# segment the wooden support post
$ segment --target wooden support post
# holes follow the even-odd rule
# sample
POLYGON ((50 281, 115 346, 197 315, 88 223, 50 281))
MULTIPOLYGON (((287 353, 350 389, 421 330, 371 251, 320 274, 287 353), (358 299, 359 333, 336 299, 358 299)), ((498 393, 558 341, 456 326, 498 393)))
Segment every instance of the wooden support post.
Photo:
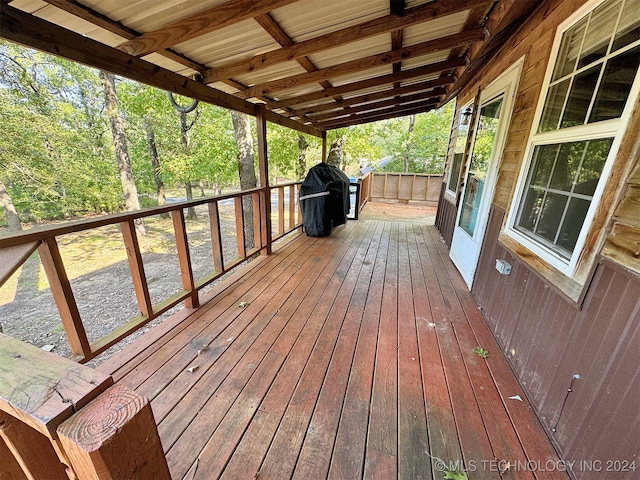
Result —
POLYGON ((244 226, 244 213, 242 197, 235 197, 234 200, 235 211, 236 229, 237 251, 239 258, 244 259, 246 256, 246 248, 244 226))
POLYGON ((327 133, 326 131, 322 131, 322 148, 321 161, 322 163, 326 163, 327 159, 327 133))
MULTIPOLYGON (((66 471, 66 466, 62 464, 55 451, 49 438, 7 413, 0 411, 0 438, 4 443, 21 468, 25 478, 32 480, 46 479, 57 480, 69 480, 66 471)), ((0 470, 0 478, 5 478, 5 461, 3 460, 0 470)), ((7 467, 12 463, 7 460, 7 467)))
POLYGON ((191 263, 183 209, 171 211, 171 213, 176 241, 176 245, 182 281, 183 289, 191 293, 191 295, 185 299, 185 308, 197 308, 199 305, 198 292, 195 286, 192 267, 191 263))
POLYGON ((41 261, 48 279, 54 300, 58 308, 63 326, 72 352, 87 359, 91 357, 91 349, 70 284, 64 266, 55 238, 46 238, 38 248, 41 261))
POLYGON ((214 201, 208 204, 212 249, 214 268, 215 272, 222 273, 224 270, 224 266, 221 235, 219 217, 218 201, 214 201))
POLYGON ((135 226, 134 219, 120 224, 123 239, 133 283, 135 293, 139 309, 142 315, 150 318, 153 314, 153 308, 150 296, 140 249, 135 226))
POLYGON ((97 479, 104 480, 134 478, 141 480, 167 480, 171 478, 160 440, 150 404, 147 399, 121 384, 116 384, 60 425, 57 430, 62 447, 78 477, 82 479, 97 479))
POLYGON ((270 255, 272 251, 271 209, 271 198, 268 171, 267 135, 266 112, 264 105, 258 105, 256 109, 257 135, 260 179, 260 185, 263 190, 263 202, 261 202, 261 220, 262 244, 261 255, 270 255))

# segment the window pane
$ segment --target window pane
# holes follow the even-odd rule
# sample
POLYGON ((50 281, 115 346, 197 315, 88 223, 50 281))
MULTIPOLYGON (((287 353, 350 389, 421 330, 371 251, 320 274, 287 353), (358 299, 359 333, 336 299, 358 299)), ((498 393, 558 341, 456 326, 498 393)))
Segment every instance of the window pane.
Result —
POLYGON ((560 128, 564 128, 584 124, 585 122, 587 111, 591 102, 602 66, 603 65, 599 64, 591 68, 574 77, 574 82, 569 95, 569 100, 565 109, 560 128))
POLYGON ((557 242, 558 246, 571 253, 574 249, 588 210, 590 206, 591 201, 577 198, 572 198, 570 201, 565 218, 557 242))
POLYGON ((554 189, 570 192, 578 173, 585 149, 587 145, 582 143, 568 143, 562 145, 552 176, 550 187, 554 189))
POLYGON ((554 242, 567 203, 568 197, 564 195, 555 193, 548 193, 541 211, 537 227, 535 231, 538 235, 551 242, 554 242))
POLYGON ((640 61, 640 46, 639 46, 609 60, 607 63, 601 84, 599 88, 594 107, 590 116, 589 123, 620 117, 624 108, 632 86, 640 61))
POLYGON ((546 145, 536 148, 535 154, 533 174, 530 183, 535 186, 548 187, 549 181, 557 153, 560 148, 560 145, 546 145))
POLYGON ((552 78, 552 81, 562 78, 575 70, 576 62, 582 43, 587 24, 587 16, 564 34, 562 40, 552 78))
POLYGON ((572 253, 601 175, 613 141, 612 137, 604 139, 537 146, 534 152, 530 173, 525 188, 526 193, 520 203, 519 214, 515 227, 519 230, 545 246, 550 247, 565 258, 569 258, 572 253))
POLYGON ((578 177, 574 191, 576 193, 584 195, 593 196, 608 156, 613 140, 611 139, 605 139, 589 142, 578 177))
POLYGON ((547 97, 542 117, 538 131, 540 132, 553 130, 557 129, 570 82, 569 78, 550 88, 547 97))
POLYGON ((580 60, 578 64, 578 69, 594 62, 602 58, 606 55, 609 45, 611 37, 615 28, 622 0, 618 0, 605 3, 594 11, 591 17, 580 56, 580 60))
POLYGON ((626 0, 620 20, 618 31, 614 40, 612 51, 615 51, 640 39, 640 0, 626 0))
POLYGON ((518 225, 527 230, 533 232, 541 210, 541 206, 544 198, 544 191, 539 189, 529 188, 529 190, 523 204, 518 225))
POLYGON ((463 157, 463 153, 456 153, 453 158, 451 170, 451 174, 449 178, 448 189, 452 191, 457 192, 459 184, 460 173, 462 162, 463 157))

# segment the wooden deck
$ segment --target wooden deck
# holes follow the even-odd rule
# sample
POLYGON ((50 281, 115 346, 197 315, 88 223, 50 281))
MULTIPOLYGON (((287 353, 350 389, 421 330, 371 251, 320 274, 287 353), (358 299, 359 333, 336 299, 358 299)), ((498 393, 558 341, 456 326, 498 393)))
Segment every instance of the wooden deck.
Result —
POLYGON ((297 237, 268 257, 262 257, 215 289, 201 309, 181 311, 99 368, 150 399, 172 475, 174 479, 271 479, 444 478, 444 469, 466 469, 470 478, 568 478, 557 469, 557 457, 486 324, 452 264, 435 228, 424 221, 384 221, 373 215, 334 230, 330 238, 297 237), (472 351, 479 345, 490 352, 485 360, 472 351))

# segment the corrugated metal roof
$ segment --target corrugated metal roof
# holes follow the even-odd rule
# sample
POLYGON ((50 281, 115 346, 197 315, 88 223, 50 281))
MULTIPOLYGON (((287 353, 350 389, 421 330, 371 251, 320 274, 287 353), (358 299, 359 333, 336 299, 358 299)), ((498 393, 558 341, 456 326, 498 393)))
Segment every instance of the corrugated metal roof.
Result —
MULTIPOLYGON (((425 100, 413 101, 412 106, 429 110, 455 93, 463 69, 491 47, 490 39, 483 36, 480 23, 489 11, 501 16, 495 24, 512 25, 535 6, 536 0, 430 0, 405 0, 403 12, 395 0, 392 14, 390 0, 151 0, 14 0, 2 8, 10 12, 14 8, 51 23, 41 26, 45 30, 59 26, 112 48, 119 48, 131 55, 186 77, 200 71, 210 88, 220 93, 206 95, 193 91, 194 96, 206 97, 215 102, 219 95, 232 95, 239 98, 222 99, 219 103, 249 112, 251 107, 242 107, 243 98, 253 103, 257 99, 274 112, 283 112, 301 124, 312 123, 318 130, 326 127, 306 111, 322 105, 323 118, 331 111, 346 123, 367 121, 367 111, 346 118, 342 110, 352 102, 372 94, 371 111, 382 108, 375 103, 420 91, 425 100), (454 59, 471 51, 467 47, 476 41, 485 47, 473 51, 476 56, 459 62, 454 59), (492 3, 506 2, 507 8, 490 8, 492 3)), ((88 58, 86 53, 74 53, 72 49, 64 52, 68 57, 104 68, 108 61, 88 58)), ((43 45, 41 39, 19 40, 47 50, 57 51, 53 46, 43 45)), ((151 74, 138 73, 138 77, 152 84, 170 82, 153 78, 151 74)), ((122 53, 114 52, 113 57, 123 61, 122 53)), ((188 82, 174 90, 192 88, 188 82)), ((113 69, 126 76, 127 68, 113 69)), ((141 63, 141 70, 150 70, 141 63)), ((110 55, 107 50, 99 55, 110 55)))

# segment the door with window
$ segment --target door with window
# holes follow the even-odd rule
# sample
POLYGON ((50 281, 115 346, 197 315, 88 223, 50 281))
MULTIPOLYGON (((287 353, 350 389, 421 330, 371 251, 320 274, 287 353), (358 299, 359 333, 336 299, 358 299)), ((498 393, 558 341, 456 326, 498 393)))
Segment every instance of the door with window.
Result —
POLYGON ((513 103, 513 98, 521 70, 522 60, 509 69, 481 93, 472 149, 465 172, 462 200, 459 205, 450 252, 450 256, 470 289, 471 288, 488 219, 489 209, 495 187, 499 162, 504 145, 513 103))

